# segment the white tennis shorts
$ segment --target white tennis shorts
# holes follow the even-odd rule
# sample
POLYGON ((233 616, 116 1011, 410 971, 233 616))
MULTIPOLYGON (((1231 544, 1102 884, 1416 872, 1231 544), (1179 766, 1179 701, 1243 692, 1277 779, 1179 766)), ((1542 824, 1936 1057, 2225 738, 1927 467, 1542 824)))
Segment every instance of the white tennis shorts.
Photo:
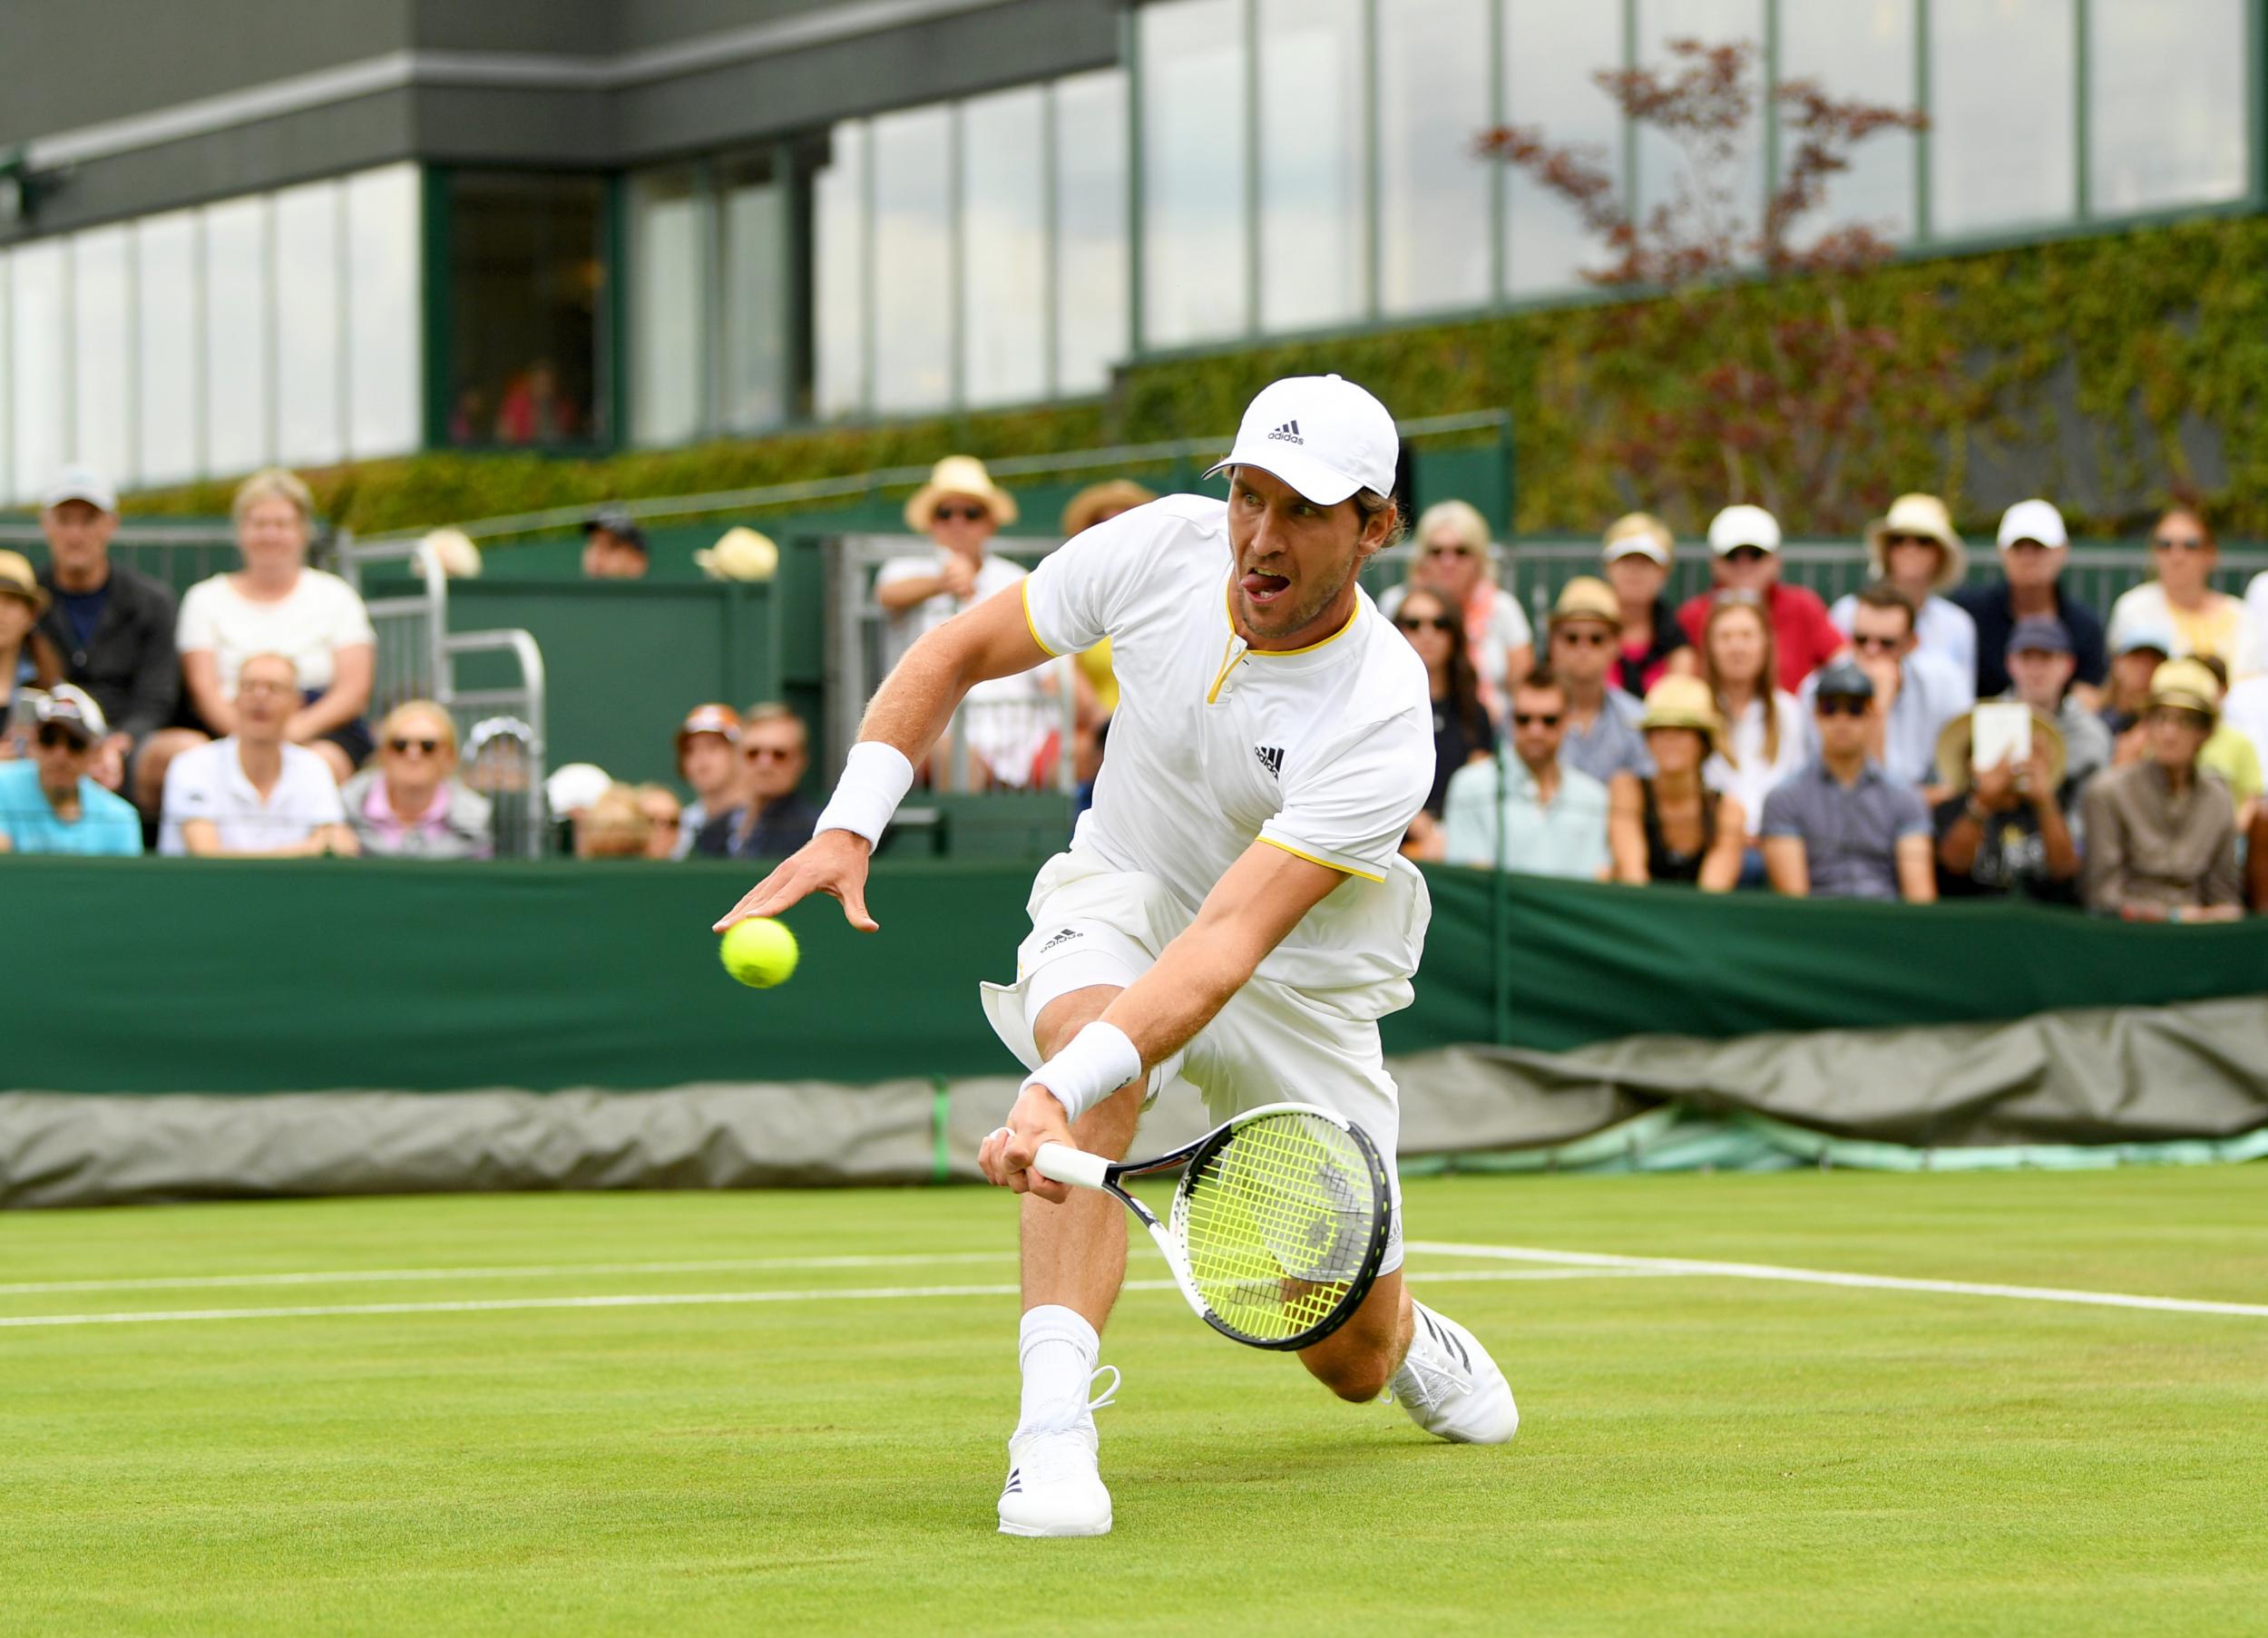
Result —
MULTIPOLYGON (((1246 1108, 1294 1100, 1330 1109, 1360 1126, 1375 1145, 1393 1180, 1393 1214, 1382 1272, 1402 1265, 1403 1236, 1396 1160, 1399 1121, 1398 1089, 1385 1068, 1375 1017, 1352 1018, 1287 985, 1256 977, 1240 989, 1188 1046, 1177 1079, 1194 1087, 1216 1124, 1246 1108)), ((1090 853, 1075 849, 1054 856, 1039 872, 1028 903, 1033 931, 1019 945, 1013 985, 981 984, 982 1004, 1000 1040, 1031 1070, 1040 1066, 1035 1023, 1051 1003, 1067 993, 1097 985, 1126 988, 1150 968, 1164 947, 1194 919, 1160 881, 1145 873, 1112 871, 1090 853)), ((1166 1089, 1154 1068, 1144 1107, 1166 1089)), ((1403 1003, 1406 990, 1378 1010, 1403 1003)))

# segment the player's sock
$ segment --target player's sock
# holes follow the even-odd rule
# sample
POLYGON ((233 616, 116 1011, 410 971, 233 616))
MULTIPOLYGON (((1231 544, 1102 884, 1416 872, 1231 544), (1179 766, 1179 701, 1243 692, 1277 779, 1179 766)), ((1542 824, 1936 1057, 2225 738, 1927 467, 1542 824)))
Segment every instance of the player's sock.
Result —
POLYGON ((1067 1306, 1051 1304, 1035 1307, 1022 1315, 1019 1350, 1022 1385, 1018 1433, 1068 1427, 1087 1419, 1088 1386, 1096 1368, 1100 1341, 1093 1327, 1080 1314, 1067 1306))
POLYGON ((1520 1420, 1514 1399, 1502 1373, 1472 1333, 1453 1321, 1413 1301, 1413 1335, 1403 1364, 1389 1381, 1388 1393, 1422 1429, 1450 1441, 1493 1444, 1510 1441, 1520 1420))
POLYGON ((1111 1528, 1110 1497, 1098 1473, 1098 1438, 1090 1410, 1109 1403, 1118 1383, 1116 1368, 1094 1366, 1100 1341, 1091 1325, 1067 1306, 1043 1305, 1024 1314, 1020 1338, 1022 1391, 1021 1423, 1009 1442, 1010 1467, 998 1507, 1002 1533, 1027 1536, 1096 1536, 1111 1528), (1091 1402, 1089 1397, 1094 1380, 1107 1373, 1110 1385, 1091 1402))

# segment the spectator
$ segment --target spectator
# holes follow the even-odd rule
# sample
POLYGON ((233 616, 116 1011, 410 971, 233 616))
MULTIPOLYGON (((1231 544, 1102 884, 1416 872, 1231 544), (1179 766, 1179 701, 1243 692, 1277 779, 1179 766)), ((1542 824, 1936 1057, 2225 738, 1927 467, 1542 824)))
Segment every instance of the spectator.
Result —
POLYGON ((1404 583, 1387 590, 1378 603, 1382 612, 1393 619, 1404 596, 1420 586, 1435 591, 1463 614, 1469 654, 1479 679, 1481 697, 1492 717, 1501 716, 1507 683, 1526 674, 1534 663, 1533 632, 1516 597, 1497 583, 1494 566, 1495 551, 1485 518, 1469 502, 1450 498, 1432 504, 1420 515, 1414 533, 1416 553, 1404 583))
POLYGON ((2130 920, 2225 921, 2242 917, 2242 884, 2235 855, 2235 805, 2221 779, 2198 768, 2198 756, 2216 723, 2217 690, 2208 671, 2193 659, 2162 664, 2155 677, 2145 723, 2149 756, 2096 779, 2082 805, 2087 845, 2082 893, 2089 910, 2130 920))
POLYGON ((2038 716, 2055 726, 2067 759, 2060 800, 2067 814, 2074 811, 2086 785, 2112 761, 2112 737, 2101 717, 2072 697, 2070 687, 2077 662, 2069 631, 2053 616, 2037 616, 2019 621, 2010 637, 2006 662, 2012 686, 2001 700, 2025 703, 2038 716))
POLYGON ((62 678, 62 664, 52 645, 37 627, 48 606, 48 595, 25 558, 15 552, 0 551, 0 758, 18 754, 5 736, 12 713, 20 724, 30 720, 28 712, 15 709, 18 690, 53 688, 62 678))
POLYGON ((2220 708, 2220 719, 2198 756, 2198 766, 2203 770, 2219 775, 2229 789, 2236 806, 2238 834, 2246 834, 2263 793, 2263 780, 2262 763, 2250 738, 2229 723, 2226 709, 2227 686, 2225 670, 2218 658, 2203 658, 2198 660, 2210 673, 2216 690, 2215 702, 2220 708))
POLYGON ((1709 609, 1721 596, 1739 592, 1763 603, 1773 625, 1780 687, 1792 692, 1818 667, 1844 648, 1843 635, 1829 619, 1824 603, 1809 589, 1781 583, 1782 532, 1774 517, 1761 507, 1743 503, 1725 508, 1712 521, 1708 537, 1712 553, 1713 589, 1688 600, 1678 611, 1678 622, 1690 639, 1699 642, 1709 609))
POLYGON ((1643 711, 1638 700, 1606 681, 1618 656, 1619 600, 1602 580, 1579 576, 1564 585, 1549 619, 1550 666, 1564 696, 1566 719, 1559 755, 1565 765, 1605 784, 1619 774, 1650 775, 1654 770, 1637 724, 1643 711))
POLYGON ((354 775, 340 791, 341 802, 361 850, 366 855, 445 860, 484 859, 494 856, 493 804, 457 777, 459 755, 455 722, 445 708, 430 700, 415 700, 396 707, 378 726, 376 763, 354 775))
POLYGON ((1066 540, 1112 518, 1158 499, 1158 495, 1139 483, 1125 479, 1112 479, 1089 485, 1077 492, 1066 505, 1060 520, 1061 531, 1066 540))
MULTIPOLYGON (((995 485, 981 460, 952 454, 935 463, 930 480, 909 499, 904 512, 910 528, 931 536, 935 550, 926 556, 894 558, 881 566, 874 593, 887 618, 883 664, 887 670, 924 632, 1023 579, 1025 570, 988 551, 996 531, 1017 522, 1014 499, 995 485)), ((968 748, 991 782, 1020 789, 1040 785, 1051 774, 1060 748, 1060 713, 1050 708, 1048 695, 1057 684, 1054 667, 978 683, 968 691, 962 715, 968 748)), ((953 766, 953 747, 942 742, 932 761, 934 770, 953 766)))
POLYGON ((288 857, 359 853, 329 766, 319 754, 288 739, 288 729, 303 693, 290 657, 265 652, 248 655, 235 667, 235 696, 228 704, 232 734, 181 752, 169 767, 163 794, 161 851, 169 854, 288 857))
POLYGON ((742 726, 741 716, 728 705, 711 703, 694 707, 677 732, 675 743, 679 775, 694 793, 694 800, 681 810, 673 858, 683 859, 691 853, 696 837, 711 818, 736 805, 743 775, 740 744, 742 726))
POLYGON ((146 814, 158 811, 165 766, 178 751, 198 742, 198 736, 170 726, 179 704, 181 668, 174 639, 178 615, 174 593, 161 582, 110 561, 107 547, 118 522, 115 491, 106 477, 86 466, 70 466, 60 473, 44 495, 41 525, 51 560, 39 577, 52 601, 40 629, 61 658, 64 678, 84 689, 101 706, 111 730, 97 753, 93 776, 101 785, 126 795, 146 814))
POLYGON ((2163 631, 2137 625, 2123 632, 2111 662, 2108 683, 2098 714, 2114 743, 2113 764, 2119 765, 2139 759, 2146 754, 2141 723, 2147 711, 2150 688, 2157 668, 2169 658, 2174 640, 2163 631))
MULTIPOLYGON (((2152 754, 2148 718, 2151 692, 2157 670, 2165 664, 2174 641, 2157 630, 2139 627, 2125 635, 2126 648, 2114 662, 2112 695, 2101 718, 2114 737, 2110 765, 2123 767, 2149 759, 2152 754)), ((2223 687, 2225 675, 2217 658, 2198 658, 2221 707, 2220 717, 2198 756, 2199 767, 2220 775, 2236 805, 2238 834, 2245 833, 2263 790, 2263 765, 2253 741, 2242 725, 2248 718, 2231 719, 2226 707, 2228 692, 2223 687)), ((2256 676, 2239 687, 2244 712, 2254 711, 2262 696, 2253 686, 2263 679, 2256 676)))
POLYGON ((1410 589, 1393 619, 1395 624, 1426 664, 1433 711, 1435 765, 1433 785, 1423 812, 1436 822, 1441 817, 1449 777, 1468 763, 1485 759, 1494 748, 1497 736, 1479 697, 1478 679, 1465 648, 1466 635, 1461 619, 1444 597, 1424 587, 1410 589))
POLYGON ((2001 577, 1996 581, 1956 588, 1951 600, 1971 616, 1976 628, 1975 697, 1990 699, 2005 693, 2011 687, 2005 662, 2008 642, 2018 620, 2049 615, 2060 620, 2071 636, 2076 661, 2076 689, 2082 704, 2096 706, 2108 669, 2104 628, 2097 612, 2062 590, 2058 582, 2068 557, 2068 536, 2060 512, 2046 500, 2033 499, 2018 502, 2004 512, 1997 534, 2001 577))
POLYGON ((591 515, 582 525, 584 541, 581 564, 584 579, 634 580, 645 577, 650 565, 647 540, 642 531, 624 510, 608 507, 591 515))
POLYGON ((640 807, 648 824, 646 856, 657 860, 672 860, 684 856, 679 851, 680 834, 683 829, 682 807, 678 797, 663 785, 649 783, 633 787, 640 807))
MULTIPOLYGON (((1940 747, 1940 781, 1947 794, 1932 810, 1940 897, 2020 896, 2043 902, 2075 903, 2081 857, 2068 822, 2071 787, 2066 743, 2052 717, 2033 707, 2030 755, 2019 764, 2006 756, 1989 767, 1973 766, 1972 718, 1965 715, 1950 726, 1940 747)), ((2019 622, 2019 634, 2035 621, 2019 622)))
POLYGON ((1448 863, 1566 878, 1604 880, 1611 870, 1608 839, 1608 794, 1605 784, 1561 763, 1559 755, 1565 729, 1567 699, 1563 687, 1547 668, 1538 668, 1514 685, 1510 724, 1510 758, 1501 749, 1486 763, 1469 764, 1451 776, 1445 804, 1442 853, 1448 863))
POLYGON ((741 804, 719 814, 705 824, 695 843, 695 852, 703 856, 752 860, 784 858, 811 838, 819 812, 799 791, 808 765, 807 739, 802 720, 784 704, 752 705, 744 721, 740 754, 744 763, 741 804))
POLYGON ((1703 765, 1720 748, 1721 723, 1707 683, 1696 678, 1668 677, 1647 693, 1641 725, 1656 771, 1652 777, 1621 776, 1611 786, 1609 835, 1616 880, 1628 883, 1683 882, 1711 892, 1730 891, 1741 877, 1747 830, 1746 820, 1737 799, 1706 787, 1703 765))
MULTIPOLYGON (((1118 706, 1118 687, 1112 669, 1110 642, 1107 638, 1072 658, 1078 692, 1079 779, 1090 784, 1100 765, 1102 727, 1118 706)), ((1059 522, 1066 540, 1158 498, 1153 492, 1127 479, 1114 479, 1087 486, 1076 493, 1066 506, 1059 522)))
POLYGON ((1703 775, 1711 787, 1734 796, 1749 828, 1746 848, 1758 856, 1747 863, 1743 877, 1753 884, 1762 881, 1759 828, 1767 795, 1807 765, 1808 725, 1797 697, 1778 687, 1773 632, 1760 602, 1728 595, 1709 609, 1701 643, 1705 676, 1724 726, 1718 750, 1705 765, 1703 775))
POLYGON ((1697 674, 1701 664, 1663 592, 1674 556, 1674 540, 1666 525, 1651 514, 1635 512, 1617 520, 1605 531, 1602 548, 1603 570, 1618 600, 1621 622, 1616 686, 1636 697, 1642 697, 1664 676, 1697 674))
POLYGON ((100 785, 90 775, 108 733, 100 706, 82 688, 63 683, 36 700, 34 759, 0 765, 0 853, 137 856, 143 851, 140 819, 131 804, 100 785))
POLYGON ((1946 725, 1975 705, 1968 675, 1941 657, 1918 650, 1913 627, 1914 607, 1902 591, 1886 582, 1873 582, 1857 593, 1853 620, 1855 663, 1873 685, 1868 719, 1872 736, 1869 752, 1893 783, 1916 786, 1929 782, 1935 771, 1937 742, 1946 725))
MULTIPOLYGON (((2249 582, 2244 600, 2247 609, 2253 651, 2264 667, 2268 667, 2268 570, 2254 575, 2249 582)), ((2239 678, 2240 683, 2250 678, 2239 678)))
POLYGON ((2151 550, 2155 578, 2126 591, 2112 606, 2109 638, 2114 649, 2125 636, 2138 629, 2171 634, 2175 658, 2219 658, 2232 678, 2244 678, 2263 668, 2246 608, 2239 599, 2212 588, 2209 579, 2218 561, 2217 541, 2201 513, 2180 506, 2163 513, 2152 534, 2151 550))
POLYGON ((2224 695, 2221 706, 2221 732, 2240 735, 2251 746, 2256 759, 2268 763, 2268 673, 2258 673, 2232 685, 2224 695))
POLYGON ((2268 806, 2263 806, 2255 813, 2247 838, 2247 896, 2252 912, 2256 914, 2268 914, 2268 806))
MULTIPOLYGON (((1866 536, 1872 578, 1897 586, 1916 608, 1915 630, 1919 649, 1949 660, 1965 677, 1973 677, 1976 662, 1977 630, 1973 616, 1941 594, 1962 584, 1966 557, 1943 501, 1933 495, 1913 493, 1898 497, 1885 516, 1870 524, 1866 536)), ((1856 597, 1847 593, 1831 609, 1831 619, 1847 639, 1852 633, 1856 597)))
POLYGON ((573 850, 576 859, 643 859, 650 856, 650 824, 634 787, 618 784, 610 785, 584 808, 577 811, 572 821, 573 850))
POLYGON ((552 768, 543 780, 544 810, 552 824, 553 839, 562 852, 575 852, 575 827, 615 783, 601 766, 586 762, 572 762, 552 768))
POLYGON ((239 735, 235 702, 242 662, 252 654, 280 655, 293 666, 303 697, 282 727, 287 742, 318 756, 340 785, 372 750, 372 737, 363 715, 370 700, 375 639, 362 600, 343 580, 305 564, 314 508, 306 484, 288 471, 267 469, 246 480, 236 492, 232 512, 245 567, 234 573, 214 576, 191 588, 182 600, 177 638, 189 703, 212 736, 239 735))
POLYGON ((1819 751, 1816 760, 1766 797, 1761 830, 1767 876, 1774 890, 1786 895, 1933 902, 1935 887, 1930 814, 1916 789, 1887 777, 1869 748, 1880 738, 1873 682, 1855 662, 1838 660, 1823 668, 1812 691, 1819 751))

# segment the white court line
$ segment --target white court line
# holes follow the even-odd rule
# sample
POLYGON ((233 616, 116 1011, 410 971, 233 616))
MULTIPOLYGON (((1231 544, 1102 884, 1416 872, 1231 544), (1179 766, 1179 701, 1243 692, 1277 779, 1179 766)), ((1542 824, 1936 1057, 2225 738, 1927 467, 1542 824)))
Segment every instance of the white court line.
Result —
POLYGON ((1992 1297, 2016 1300, 2183 1312, 2268 1318, 2268 1305, 2175 1298, 2068 1289, 1887 1276, 1750 1263, 1563 1252, 1523 1247, 1412 1241, 1406 1249, 1428 1254, 1496 1259, 1574 1267, 1645 1271, 1844 1287, 1992 1297))
POLYGON ((516 1277, 543 1278, 623 1273, 660 1273, 832 1269, 1004 1262, 1016 1256, 1012 1247, 989 1252, 875 1255, 838 1255, 692 1261, 292 1272, 201 1276, 175 1276, 7 1283, 0 1283, 0 1295, 126 1290, 187 1289, 427 1282, 516 1277))
MULTIPOLYGON (((1019 1284, 1001 1284, 828 1289, 825 1288, 724 1292, 647 1293, 167 1311, 152 1311, 4 1317, 0 1327, 8 1329, 269 1319, 724 1305, 813 1302, 908 1300, 1017 1295, 1019 1284)), ((1452 1271, 1425 1275, 1426 1282, 1530 1281, 1626 1277, 1667 1277, 1675 1271, 1559 1268, 1549 1269, 1452 1271)), ((1124 1292, 1178 1291, 1172 1280, 1126 1281, 1124 1292)))

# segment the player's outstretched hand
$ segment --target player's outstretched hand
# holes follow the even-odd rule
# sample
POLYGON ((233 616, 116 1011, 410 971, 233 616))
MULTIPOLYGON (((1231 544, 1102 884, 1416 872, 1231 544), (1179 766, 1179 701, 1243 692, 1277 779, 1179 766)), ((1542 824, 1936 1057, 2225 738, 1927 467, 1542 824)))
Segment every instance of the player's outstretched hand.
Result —
POLYGON ((1063 1105, 1051 1093, 1035 1084, 1022 1092, 1004 1126, 987 1136, 979 1151, 979 1165, 988 1181, 1020 1194, 1030 1192, 1058 1204, 1069 1199, 1070 1186, 1048 1178, 1031 1168, 1040 1146, 1051 1142, 1076 1147, 1063 1105))
POLYGON ((775 916, 816 892, 834 897, 842 904, 846 921, 862 931, 878 931, 878 924, 868 912, 864 897, 872 847, 864 837, 853 832, 831 829, 822 832, 780 863, 712 928, 720 933, 736 922, 748 918, 775 916))

